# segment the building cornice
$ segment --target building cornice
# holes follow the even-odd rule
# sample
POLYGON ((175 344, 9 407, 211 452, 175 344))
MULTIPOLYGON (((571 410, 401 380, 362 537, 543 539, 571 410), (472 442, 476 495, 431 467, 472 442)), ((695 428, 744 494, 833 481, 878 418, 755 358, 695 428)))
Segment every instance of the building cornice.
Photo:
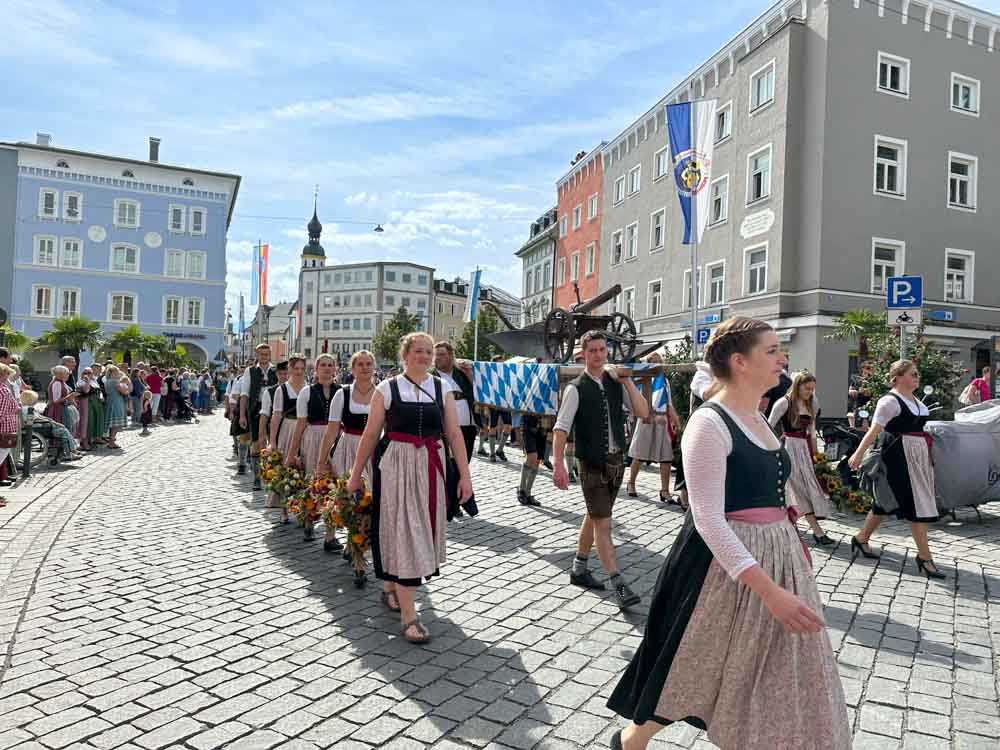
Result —
POLYGON ((584 169, 592 163, 599 159, 604 149, 607 145, 607 141, 602 141, 599 145, 594 148, 573 165, 570 170, 557 180, 556 185, 557 191, 565 184, 575 177, 584 169))
POLYGON ((89 268, 70 268, 62 266, 49 266, 26 263, 15 263, 14 268, 19 270, 61 273, 75 275, 86 275, 125 280, 133 280, 167 282, 175 285, 180 284, 189 284, 193 285, 225 287, 226 283, 224 280, 193 279, 161 275, 139 273, 133 274, 89 268))
POLYGON ((522 257, 529 252, 537 248, 535 247, 541 244, 548 240, 555 241, 558 229, 558 221, 529 240, 514 253, 518 257, 522 257))
POLYGON ((183 198, 221 202, 228 201, 230 196, 224 193, 161 184, 123 178, 105 177, 79 172, 22 165, 18 167, 19 173, 26 176, 39 177, 58 182, 83 183, 96 187, 117 188, 157 195, 169 195, 183 198))

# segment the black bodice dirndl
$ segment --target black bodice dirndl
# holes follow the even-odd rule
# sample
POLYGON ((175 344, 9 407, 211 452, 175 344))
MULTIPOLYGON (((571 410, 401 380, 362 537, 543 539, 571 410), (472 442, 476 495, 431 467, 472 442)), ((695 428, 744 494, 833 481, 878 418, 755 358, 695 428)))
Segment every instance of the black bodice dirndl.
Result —
MULTIPOLYGON (((416 402, 402 401, 397 378, 405 376, 396 376, 389 381, 391 403, 385 414, 384 434, 375 449, 372 468, 372 493, 373 499, 371 543, 374 570, 377 578, 412 587, 421 586, 423 579, 403 579, 386 572, 382 566, 379 538, 379 522, 381 499, 381 478, 380 465, 381 459, 392 440, 391 433, 399 433, 420 438, 441 438, 444 429, 443 420, 443 399, 441 378, 433 377, 435 403, 426 401, 416 402)), ((429 395, 425 389, 422 395, 417 385, 413 384, 419 396, 429 395)), ((436 569, 428 578, 440 574, 436 569)), ((440 502, 445 502, 445 498, 440 498, 440 502)))
MULTIPOLYGON (((689 512, 661 570, 654 588, 643 639, 607 704, 616 713, 639 724, 651 720, 670 725, 672 720, 656 714, 656 707, 673 661, 698 600, 703 583, 714 558, 710 550, 695 528, 693 514, 689 512)), ((785 485, 790 469, 790 459, 784 448, 766 450, 753 443, 723 408, 713 402, 705 402, 702 407, 716 411, 727 425, 732 439, 732 451, 726 461, 725 513, 748 509, 785 506, 785 485)), ((702 730, 708 728, 702 717, 688 716, 682 720, 702 730)))
MULTIPOLYGON (((930 514, 929 509, 917 510, 912 483, 916 481, 910 470, 904 448, 904 435, 925 436, 924 427, 930 415, 913 414, 906 401, 894 393, 890 393, 899 402, 900 413, 886 424, 882 441, 882 457, 886 470, 887 479, 898 507, 891 511, 886 511, 875 502, 871 511, 877 515, 890 515, 913 522, 923 522, 930 523, 939 520, 939 515, 935 512, 930 514)), ((929 487, 929 494, 934 497, 934 487, 929 487)), ((928 460, 930 460, 930 446, 928 442, 928 460)))
MULTIPOLYGON (((353 392, 353 385, 343 386, 343 406, 341 414, 341 424, 342 428, 355 434, 363 432, 367 424, 368 414, 362 413, 356 413, 351 410, 351 400, 353 392)), ((395 403, 395 392, 392 397, 395 403)))
POLYGON ((293 427, 297 417, 297 397, 292 397, 286 382, 278 385, 272 397, 272 415, 273 411, 274 396, 279 388, 282 392, 283 398, 283 404, 278 427, 277 434, 280 440, 281 430, 285 428, 286 422, 290 423, 293 427))

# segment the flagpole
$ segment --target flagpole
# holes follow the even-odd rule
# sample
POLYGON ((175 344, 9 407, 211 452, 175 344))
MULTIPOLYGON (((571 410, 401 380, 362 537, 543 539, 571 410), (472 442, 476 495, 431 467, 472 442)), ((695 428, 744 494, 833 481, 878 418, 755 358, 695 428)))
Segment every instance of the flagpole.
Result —
POLYGON ((692 225, 693 232, 691 246, 691 268, 690 272, 691 282, 690 290, 692 303, 691 307, 692 311, 692 353, 695 360, 698 358, 698 316, 699 302, 698 298, 697 267, 696 263, 697 255, 697 224, 695 220, 696 208, 692 200, 692 225))
MULTIPOLYGON (((478 299, 470 302, 474 307, 470 306, 470 309, 475 309, 474 324, 474 353, 473 360, 478 362, 478 299)), ((470 294, 474 293, 478 295, 478 288, 470 288, 470 294)), ((480 269, 477 265, 476 272, 478 275, 480 269)))

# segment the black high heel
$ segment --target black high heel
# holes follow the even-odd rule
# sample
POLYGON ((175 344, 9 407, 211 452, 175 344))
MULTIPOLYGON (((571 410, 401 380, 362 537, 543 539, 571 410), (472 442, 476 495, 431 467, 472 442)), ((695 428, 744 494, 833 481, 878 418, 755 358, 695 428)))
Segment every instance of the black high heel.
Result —
POLYGON ((633 484, 629 483, 627 485, 627 497, 640 497, 636 490, 633 484))
POLYGON ((816 535, 814 532, 812 535, 814 539, 816 544, 822 546, 832 546, 836 542, 825 533, 821 535, 816 535))
POLYGON ((852 563, 860 552, 866 559, 880 559, 881 553, 875 553, 864 548, 868 545, 861 544, 857 538, 858 537, 852 537, 851 541, 852 555, 852 563))
POLYGON ((623 747, 621 738, 622 730, 617 730, 612 736, 610 740, 610 746, 611 750, 623 750, 623 747))
POLYGON ((945 579, 946 575, 936 568, 932 570, 927 567, 928 564, 934 564, 932 560, 925 560, 917 556, 915 557, 918 571, 924 573, 928 579, 945 579))

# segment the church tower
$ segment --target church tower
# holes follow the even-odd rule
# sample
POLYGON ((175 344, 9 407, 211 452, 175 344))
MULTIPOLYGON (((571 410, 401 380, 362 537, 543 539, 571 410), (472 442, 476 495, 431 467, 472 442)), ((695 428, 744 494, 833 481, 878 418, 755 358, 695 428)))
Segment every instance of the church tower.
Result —
POLYGON ((317 204, 314 198, 314 213, 312 218, 307 225, 307 229, 309 237, 308 243, 303 247, 302 254, 302 269, 325 267, 325 252, 320 242, 322 227, 317 215, 317 204))

